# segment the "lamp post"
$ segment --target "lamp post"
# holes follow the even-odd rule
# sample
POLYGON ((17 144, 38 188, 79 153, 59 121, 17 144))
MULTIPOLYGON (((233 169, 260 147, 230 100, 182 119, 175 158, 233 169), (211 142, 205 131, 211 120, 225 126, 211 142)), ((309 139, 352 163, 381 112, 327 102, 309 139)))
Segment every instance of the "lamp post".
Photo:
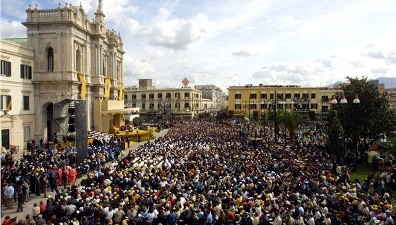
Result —
MULTIPOLYGON (((342 96, 339 103, 342 105, 344 117, 343 122, 343 131, 344 129, 343 136, 343 148, 344 152, 343 153, 343 157, 347 156, 346 155, 347 150, 346 145, 346 127, 347 113, 346 108, 347 110, 347 104, 348 102, 346 98, 345 93, 350 93, 354 94, 353 92, 344 92, 342 95, 342 96)), ((352 100, 353 104, 360 104, 360 101, 357 94, 356 95, 355 93, 355 97, 353 101, 352 100)), ((330 103, 335 106, 338 102, 335 95, 334 95, 330 103)))
POLYGON ((277 93, 275 89, 274 94, 275 94, 274 98, 275 100, 274 111, 274 118, 275 116, 274 121, 275 119, 274 124, 275 127, 274 128, 275 136, 274 134, 275 138, 275 144, 277 141, 278 129, 278 125, 277 110, 277 93))

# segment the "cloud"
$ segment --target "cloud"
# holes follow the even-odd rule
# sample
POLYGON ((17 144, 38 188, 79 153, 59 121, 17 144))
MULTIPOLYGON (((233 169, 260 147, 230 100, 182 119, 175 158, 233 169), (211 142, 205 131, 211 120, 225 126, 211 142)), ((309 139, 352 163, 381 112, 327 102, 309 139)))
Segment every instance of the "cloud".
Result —
POLYGON ((332 69, 334 68, 334 64, 331 60, 325 59, 319 59, 321 60, 317 60, 316 62, 321 64, 326 67, 332 69))
POLYGON ((384 68, 380 67, 381 68, 375 68, 371 70, 372 73, 378 76, 378 75, 381 76, 385 74, 386 74, 389 69, 388 68, 384 68))
POLYGON ((252 56, 256 56, 257 54, 258 53, 247 51, 249 50, 238 50, 240 51, 236 51, 232 52, 232 55, 237 56, 245 56, 243 57, 252 56))
POLYGON ((177 50, 183 49, 187 48, 194 43, 198 42, 206 32, 206 28, 209 21, 206 15, 201 13, 197 14, 191 18, 187 19, 171 18, 171 10, 162 7, 159 11, 159 15, 152 20, 149 24, 144 24, 138 34, 139 35, 148 39, 149 43, 155 45, 177 50))
POLYGON ((4 18, 1 18, 0 25, 1 29, 0 36, 1 34, 1 38, 15 38, 26 37, 26 33, 27 31, 26 27, 22 25, 20 21, 11 21, 4 18))
MULTIPOLYGON (((133 24, 137 22, 137 20, 132 17, 139 11, 139 7, 135 5, 132 4, 131 1, 125 0, 113 0, 109 1, 104 1, 103 9, 106 16, 106 21, 111 21, 114 26, 116 27, 111 27, 117 30, 123 30, 125 29, 125 23, 129 24, 133 24)), ((127 30, 131 28, 134 28, 134 26, 126 26, 127 27, 126 31, 127 30)), ((96 7, 95 10, 96 12, 96 7)))
POLYGON ((390 63, 395 64, 396 64, 396 52, 393 51, 388 54, 388 59, 390 63))
POLYGON ((371 58, 376 59, 385 59, 385 56, 383 52, 377 51, 370 51, 365 54, 365 55, 371 58))
POLYGON ((133 56, 126 55, 124 59, 124 82, 127 86, 131 84, 139 79, 147 78, 147 76, 151 73, 155 71, 155 66, 151 64, 143 59, 139 59, 133 56))

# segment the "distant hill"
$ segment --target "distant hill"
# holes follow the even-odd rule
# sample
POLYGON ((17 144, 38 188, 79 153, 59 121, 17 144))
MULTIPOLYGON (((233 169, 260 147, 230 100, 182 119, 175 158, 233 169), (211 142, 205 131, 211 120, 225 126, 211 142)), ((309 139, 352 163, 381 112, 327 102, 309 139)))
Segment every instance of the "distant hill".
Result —
MULTIPOLYGON (((395 78, 383 77, 378 77, 380 78, 372 79, 368 79, 371 80, 379 80, 379 83, 383 83, 385 87, 385 89, 394 88, 396 88, 396 76, 395 78)), ((343 83, 342 81, 338 81, 328 86, 332 88, 337 86, 343 83)))
POLYGON ((376 79, 369 79, 372 80, 379 80, 379 83, 383 83, 385 87, 385 89, 394 88, 396 88, 396 78, 382 77, 380 77, 376 79))

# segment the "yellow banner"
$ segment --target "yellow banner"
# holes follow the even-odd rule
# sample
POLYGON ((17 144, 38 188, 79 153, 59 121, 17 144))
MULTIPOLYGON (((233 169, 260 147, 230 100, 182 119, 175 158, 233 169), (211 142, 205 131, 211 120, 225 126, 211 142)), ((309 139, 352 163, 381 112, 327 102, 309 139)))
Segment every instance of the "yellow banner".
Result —
POLYGON ((9 97, 9 101, 7 107, 7 112, 9 112, 12 108, 12 100, 11 96, 7 96, 8 99, 9 97))
POLYGON ((79 72, 78 71, 78 76, 81 83, 81 99, 85 99, 86 97, 86 83, 84 74, 83 74, 79 72))
POLYGON ((110 94, 111 80, 110 78, 105 78, 104 81, 105 85, 104 96, 105 98, 109 98, 110 94))
POLYGON ((118 100, 123 100, 124 96, 124 92, 122 83, 119 82, 118 84, 119 92, 118 100))

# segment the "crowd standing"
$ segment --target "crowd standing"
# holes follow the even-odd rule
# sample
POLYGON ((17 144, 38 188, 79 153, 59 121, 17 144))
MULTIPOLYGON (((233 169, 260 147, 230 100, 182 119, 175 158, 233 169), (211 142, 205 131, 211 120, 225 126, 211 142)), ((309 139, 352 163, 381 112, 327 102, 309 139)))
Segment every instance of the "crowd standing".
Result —
MULTIPOLYGON (((194 224, 244 224, 248 225, 269 224, 279 225, 284 224, 394 224, 394 209, 391 204, 393 197, 389 187, 394 183, 396 167, 393 158, 388 158, 382 163, 378 174, 371 174, 363 181, 351 180, 349 168, 339 164, 337 158, 324 150, 322 137, 301 139, 291 146, 274 139, 270 128, 263 128, 245 121, 204 121, 198 120, 175 123, 165 136, 149 142, 134 150, 130 150, 127 156, 112 164, 93 167, 79 184, 68 183, 62 188, 55 188, 56 194, 48 197, 41 204, 34 207, 32 215, 27 217, 22 223, 33 221, 37 224, 153 224, 157 225, 194 224)), ((43 161, 37 160, 46 172, 54 167, 51 157, 43 161)), ((14 194, 15 190, 7 190, 13 183, 7 183, 4 189, 6 196, 19 196, 14 194)), ((7 168, 8 174, 13 174, 12 167, 21 168, 21 165, 11 165, 7 168)), ((28 193, 36 193, 37 187, 30 184, 28 193)), ((56 180, 60 183, 70 181, 56 180)))

